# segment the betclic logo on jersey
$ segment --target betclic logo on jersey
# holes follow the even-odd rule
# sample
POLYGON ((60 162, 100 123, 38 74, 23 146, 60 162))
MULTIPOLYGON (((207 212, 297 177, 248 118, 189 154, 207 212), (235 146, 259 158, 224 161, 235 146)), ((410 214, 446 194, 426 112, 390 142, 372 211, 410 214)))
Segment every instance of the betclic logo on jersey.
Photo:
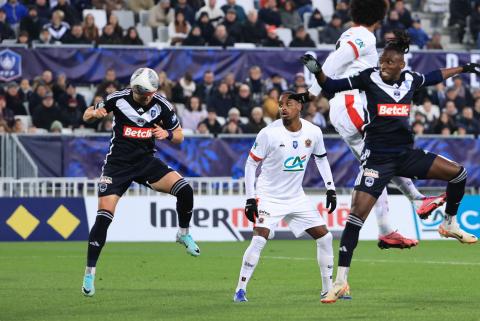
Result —
POLYGON ((377 112, 379 116, 388 117, 409 117, 410 107, 412 107, 408 104, 378 104, 377 107, 377 112))
POLYGON ((125 125, 123 128, 123 136, 125 137, 137 139, 148 139, 152 137, 152 128, 146 128, 127 126, 125 125))

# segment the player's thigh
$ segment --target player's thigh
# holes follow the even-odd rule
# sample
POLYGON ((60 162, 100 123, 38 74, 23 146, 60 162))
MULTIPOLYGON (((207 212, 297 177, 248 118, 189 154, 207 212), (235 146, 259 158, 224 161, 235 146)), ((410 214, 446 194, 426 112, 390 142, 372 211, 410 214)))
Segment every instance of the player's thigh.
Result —
POLYGON ((253 230, 253 235, 256 236, 260 236, 268 240, 270 233, 271 230, 269 228, 263 227, 255 226, 253 230))
POLYGON ((365 221, 367 218, 370 212, 376 203, 378 198, 378 197, 364 191, 354 190, 352 194, 351 208, 350 212, 356 215, 365 221))
POLYGON ((305 232, 311 236, 315 240, 320 238, 324 236, 329 232, 325 224, 320 226, 316 226, 305 230, 305 232))
MULTIPOLYGON (((131 184, 134 178, 136 170, 133 166, 124 166, 107 164, 103 169, 103 173, 99 180, 98 185, 98 195, 99 199, 106 199, 101 203, 107 207, 111 200, 115 198, 114 196, 118 197, 117 201, 127 190, 131 184)), ((115 208, 116 202, 114 203, 113 209, 115 208)), ((108 208, 102 208, 108 210, 108 208)), ((108 206, 111 208, 113 206, 108 206)))
POLYGON ((344 141, 345 141, 352 152, 357 159, 358 160, 360 160, 360 157, 362 153, 364 147, 364 143, 362 135, 358 132, 357 131, 354 135, 342 137, 344 141))
POLYGON ((115 211, 116 207, 117 204, 120 198, 121 197, 115 194, 113 194, 104 196, 98 198, 98 207, 99 211, 101 209, 109 211, 113 215, 115 211))
POLYGON ((285 221, 289 227, 296 237, 300 237, 305 233, 307 233, 316 239, 321 237, 325 235, 328 231, 325 221, 318 211, 308 198, 304 197, 303 199, 295 202, 291 204, 292 212, 285 217, 285 221))
POLYGON ((182 176, 172 169, 161 160, 153 157, 152 157, 146 161, 134 181, 136 181, 149 187, 157 191, 162 192, 169 193, 174 184, 179 180, 182 179, 182 176))
POLYGON ((426 178, 431 179, 438 179, 446 181, 450 181, 457 176, 462 167, 457 163, 439 155, 437 155, 428 171, 426 178))
POLYGON ((270 231, 274 231, 278 225, 281 220, 284 219, 289 210, 289 204, 276 203, 267 201, 260 197, 257 201, 258 217, 255 223, 254 231, 262 232, 261 236, 268 238, 270 231))

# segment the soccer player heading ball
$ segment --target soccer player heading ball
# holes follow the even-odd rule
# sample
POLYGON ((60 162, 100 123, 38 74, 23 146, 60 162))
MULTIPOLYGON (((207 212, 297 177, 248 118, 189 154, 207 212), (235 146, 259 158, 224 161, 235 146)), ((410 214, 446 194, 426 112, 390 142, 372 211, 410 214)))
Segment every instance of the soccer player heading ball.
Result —
POLYGON ((166 98, 157 93, 159 83, 157 74, 154 70, 147 68, 139 68, 131 75, 130 88, 112 93, 103 101, 86 109, 83 118, 87 123, 102 118, 113 111, 114 121, 113 131, 109 151, 106 156, 98 186, 98 210, 96 220, 89 234, 87 258, 87 262, 82 289, 83 294, 87 296, 93 296, 95 292, 94 284, 96 265, 101 251, 106 241, 107 230, 113 219, 116 206, 120 198, 134 181, 159 192, 169 193, 177 198, 177 212, 179 219, 179 230, 177 234, 177 241, 185 246, 188 253, 194 256, 200 256, 200 251, 189 233, 189 223, 192 217, 193 199, 193 190, 185 179, 159 159, 154 157, 155 149, 155 140, 167 140, 175 144, 180 144, 183 140, 183 132, 172 106, 166 98))
POLYGON ((354 250, 357 245, 360 230, 369 213, 388 182, 395 176, 423 179, 437 179, 448 182, 446 193, 446 217, 439 229, 440 236, 455 238, 463 243, 475 243, 477 238, 461 229, 456 220, 456 215, 465 190, 467 172, 464 167, 448 159, 426 151, 413 148, 414 140, 409 123, 409 115, 412 98, 416 90, 423 87, 437 84, 448 78, 461 73, 473 73, 480 74, 480 64, 470 63, 459 67, 436 70, 424 75, 406 70, 402 71, 405 67, 404 55, 409 49, 409 39, 407 33, 397 33, 397 38, 388 42, 381 56, 378 68, 369 68, 351 77, 333 80, 327 77, 322 70, 321 65, 310 55, 302 56, 302 62, 312 72, 323 89, 332 93, 355 89, 365 91, 367 102, 366 110, 367 114, 364 127, 364 137, 365 145, 361 155, 362 167, 355 183, 351 206, 351 211, 341 238, 336 280, 331 290, 321 302, 328 303, 335 302, 348 288, 347 277, 354 250))

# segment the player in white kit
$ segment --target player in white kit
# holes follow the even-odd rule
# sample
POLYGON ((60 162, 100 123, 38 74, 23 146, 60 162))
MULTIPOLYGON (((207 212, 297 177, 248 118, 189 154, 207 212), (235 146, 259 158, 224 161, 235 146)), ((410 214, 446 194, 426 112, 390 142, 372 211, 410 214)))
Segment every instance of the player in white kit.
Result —
POLYGON ((281 118, 260 131, 248 157, 245 169, 245 181, 247 197, 245 212, 248 219, 254 223, 254 235, 250 244, 244 254, 238 283, 234 297, 234 302, 246 302, 246 288, 269 236, 283 218, 297 238, 306 233, 316 240, 317 248, 317 259, 322 279, 322 287, 321 296, 326 294, 332 285, 333 256, 332 235, 326 227, 325 221, 303 191, 302 184, 307 164, 311 156, 315 157, 315 162, 327 189, 327 200, 326 205, 330 213, 336 209, 336 196, 334 183, 323 140, 323 135, 320 128, 307 121, 300 119, 300 113, 303 105, 295 99, 298 95, 291 92, 285 92, 280 96, 279 103, 281 118), (255 185, 256 168, 262 162, 260 174, 255 185))
MULTIPOLYGON (((342 34, 336 44, 336 50, 330 54, 321 68, 327 76, 333 79, 345 78, 371 67, 376 67, 379 59, 376 47, 376 39, 373 32, 383 19, 388 6, 384 0, 352 0, 351 5, 351 14, 354 25, 342 34)), ((357 90, 350 90, 335 94, 330 100, 330 122, 348 145, 357 159, 359 159, 364 146, 363 137, 365 94, 357 90)), ((379 229, 379 248, 386 248, 394 247, 399 248, 409 248, 418 244, 417 240, 406 238, 392 228, 389 223, 387 191, 385 189, 379 198, 374 208, 379 229)), ((426 197, 416 189, 411 179, 395 176, 392 180, 406 197, 413 201, 423 201, 417 210, 421 218, 426 218, 435 209, 445 203, 445 195, 426 197)), ((316 81, 308 91, 316 97, 320 94, 321 88, 316 81)))

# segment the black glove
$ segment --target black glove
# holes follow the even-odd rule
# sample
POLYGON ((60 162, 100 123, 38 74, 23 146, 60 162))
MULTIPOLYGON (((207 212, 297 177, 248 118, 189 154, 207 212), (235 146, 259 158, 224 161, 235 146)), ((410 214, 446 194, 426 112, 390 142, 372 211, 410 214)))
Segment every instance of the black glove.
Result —
POLYGON ((474 63, 468 63, 461 68, 463 68, 462 73, 473 73, 480 74, 480 64, 474 63))
POLYGON ((304 93, 302 93, 290 94, 288 98, 299 102, 303 104, 304 104, 310 101, 310 96, 308 92, 304 93))
POLYGON ((248 199, 247 199, 245 207, 245 214, 249 221, 255 223, 256 219, 257 217, 258 219, 258 212, 257 203, 256 199, 252 198, 248 199))
POLYGON ((337 204, 337 199, 335 190, 327 190, 326 195, 326 207, 329 208, 329 212, 327 213, 331 214, 336 208, 337 204))
POLYGON ((321 71, 321 66, 319 62, 311 55, 310 54, 306 54, 301 57, 301 61, 307 68, 311 73, 316 74, 321 71))

